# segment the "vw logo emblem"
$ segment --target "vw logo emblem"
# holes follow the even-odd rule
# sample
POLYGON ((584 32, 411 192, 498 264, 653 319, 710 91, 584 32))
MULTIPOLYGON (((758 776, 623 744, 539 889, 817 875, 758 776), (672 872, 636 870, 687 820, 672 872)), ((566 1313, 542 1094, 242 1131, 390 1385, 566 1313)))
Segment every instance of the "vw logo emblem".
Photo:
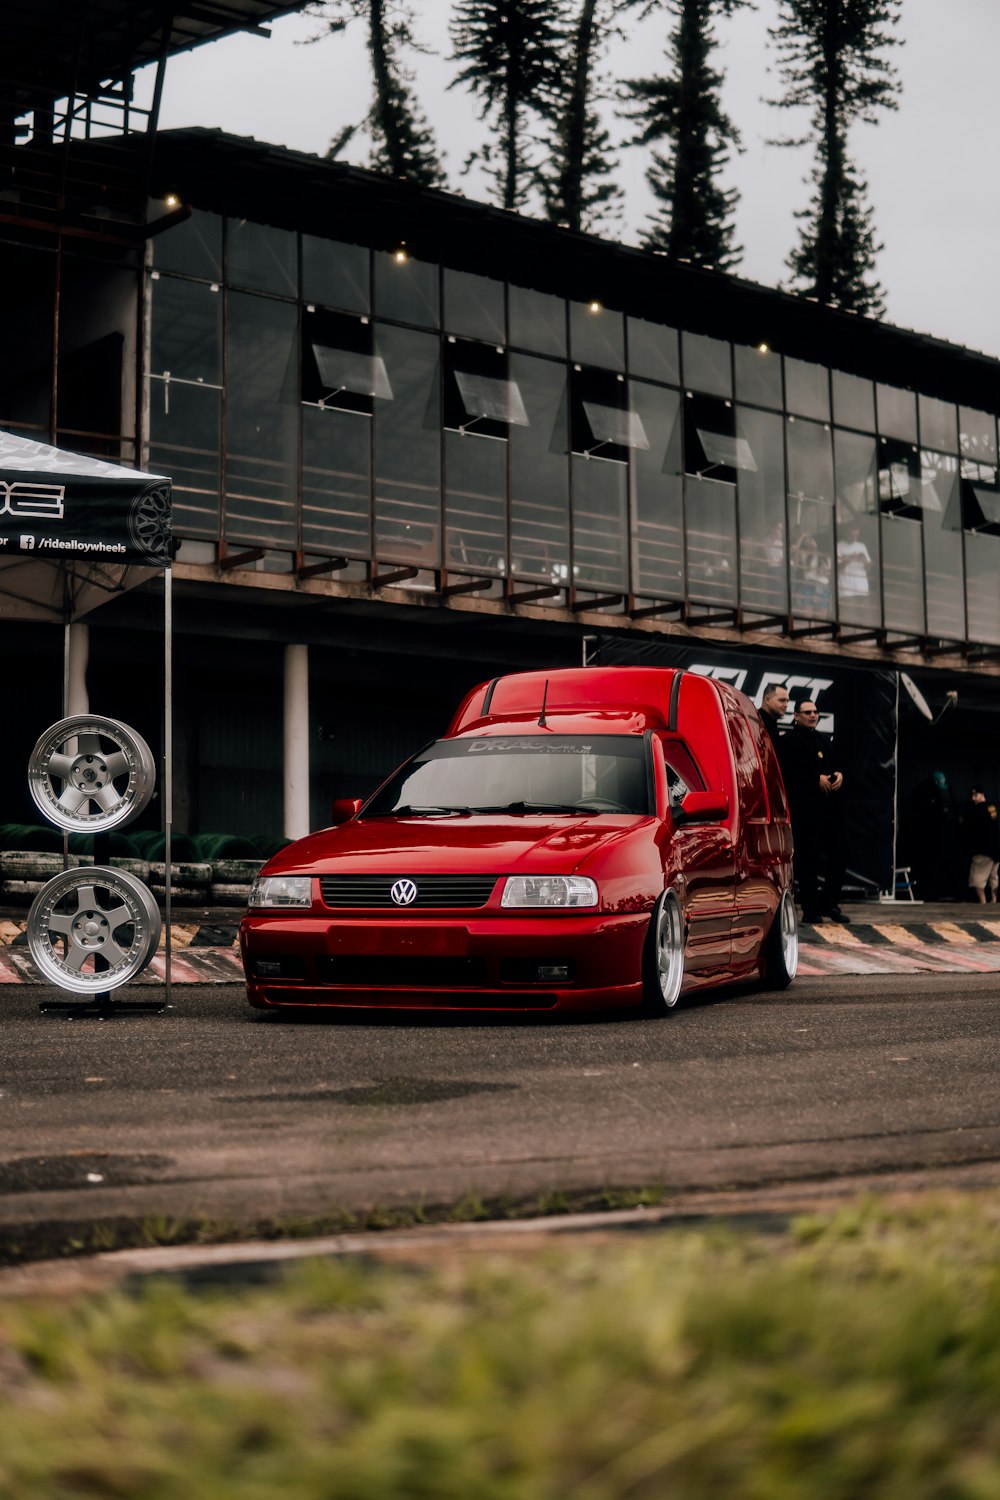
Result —
POLYGON ((404 878, 396 881, 390 888, 390 897, 395 904, 403 906, 412 904, 416 899, 418 892, 418 888, 412 880, 404 878))

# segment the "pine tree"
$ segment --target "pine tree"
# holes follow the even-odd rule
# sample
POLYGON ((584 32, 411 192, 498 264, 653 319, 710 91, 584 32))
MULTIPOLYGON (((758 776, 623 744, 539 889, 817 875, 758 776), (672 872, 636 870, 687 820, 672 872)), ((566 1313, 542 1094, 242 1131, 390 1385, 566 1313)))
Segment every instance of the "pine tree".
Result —
MULTIPOLYGON (((370 132, 373 143, 370 164, 374 169, 421 186, 440 187, 445 182, 432 131, 418 107, 410 87, 411 77, 401 59, 406 50, 416 48, 412 7, 403 0, 332 0, 310 8, 310 13, 322 17, 330 33, 341 33, 354 19, 366 22, 373 78, 373 102, 362 126, 370 132)), ((344 129, 331 144, 329 155, 339 154, 357 130, 357 126, 344 129)))
POLYGON ((724 189, 718 180, 729 159, 730 148, 739 148, 739 133, 721 106, 720 93, 723 77, 709 63, 715 43, 713 21, 747 4, 749 0, 662 0, 663 8, 672 13, 677 23, 667 45, 667 56, 673 67, 669 75, 629 80, 625 87, 626 114, 639 121, 642 128, 633 143, 643 145, 666 139, 672 147, 669 155, 654 151, 646 177, 659 206, 651 218, 643 243, 698 265, 727 269, 739 260, 731 217, 738 197, 736 189, 724 189))
POLYGON ((463 83, 482 100, 486 117, 495 125, 499 156, 491 141, 471 154, 467 165, 481 159, 496 184, 502 207, 512 210, 523 207, 537 172, 530 154, 529 117, 550 118, 557 89, 561 62, 562 0, 463 0, 456 5, 450 29, 454 60, 465 64, 452 85, 463 83))
MULTIPOLYGON (((812 112, 810 140, 815 145, 814 194, 809 207, 796 213, 801 226, 799 243, 787 259, 795 289, 847 310, 880 316, 885 310, 884 290, 874 277, 875 259, 882 246, 877 242, 865 181, 848 155, 848 132, 856 120, 874 124, 879 110, 896 108, 900 84, 884 52, 899 41, 891 32, 900 19, 901 0, 781 0, 778 23, 769 33, 778 47, 779 67, 787 89, 778 107, 810 106, 812 112)), ((802 145, 804 141, 785 139, 779 145, 802 145)))
POLYGON ((597 109, 598 86, 595 69, 602 48, 613 31, 616 16, 635 0, 582 0, 569 36, 569 66, 557 108, 555 128, 551 145, 551 166, 542 183, 548 218, 575 230, 591 230, 610 217, 622 194, 615 180, 616 163, 610 134, 602 124, 597 109))

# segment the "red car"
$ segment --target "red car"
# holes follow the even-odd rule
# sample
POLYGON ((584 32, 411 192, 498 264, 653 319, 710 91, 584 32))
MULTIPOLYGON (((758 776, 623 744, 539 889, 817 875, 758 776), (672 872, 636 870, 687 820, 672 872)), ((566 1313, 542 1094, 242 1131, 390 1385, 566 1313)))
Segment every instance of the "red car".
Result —
POLYGON ((641 1006, 671 1011, 685 990, 758 976, 770 988, 785 988, 795 974, 798 948, 791 882, 792 840, 784 789, 771 745, 753 704, 727 684, 681 670, 614 667, 530 672, 501 677, 470 691, 443 738, 422 749, 365 802, 335 803, 335 825, 289 845, 266 863, 254 885, 240 938, 250 1004, 260 1008, 309 1006, 516 1013, 641 1006))

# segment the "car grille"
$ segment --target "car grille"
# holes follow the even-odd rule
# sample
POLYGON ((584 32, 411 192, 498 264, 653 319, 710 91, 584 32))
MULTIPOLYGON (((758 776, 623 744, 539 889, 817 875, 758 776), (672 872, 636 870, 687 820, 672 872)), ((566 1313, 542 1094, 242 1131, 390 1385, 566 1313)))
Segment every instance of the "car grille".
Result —
POLYGON ((328 875, 319 877, 324 904, 331 908, 384 908, 408 911, 423 908, 476 908, 484 906, 491 896, 498 879, 497 875, 385 875, 328 875), (393 901, 390 893, 393 885, 401 878, 410 879, 417 888, 416 900, 404 907, 393 901))

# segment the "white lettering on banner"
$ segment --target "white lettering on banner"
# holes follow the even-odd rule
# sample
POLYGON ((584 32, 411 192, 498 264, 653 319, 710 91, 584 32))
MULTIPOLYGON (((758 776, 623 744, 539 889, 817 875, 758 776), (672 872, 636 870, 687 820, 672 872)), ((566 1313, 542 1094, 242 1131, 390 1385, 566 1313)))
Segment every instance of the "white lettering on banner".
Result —
POLYGON ((0 515, 9 514, 20 518, 63 519, 64 515, 65 485, 37 484, 19 481, 0 481, 0 515))
MULTIPOLYGON (((54 537, 38 537, 37 546, 54 550, 123 554, 127 551, 125 543, 110 543, 99 541, 84 541, 54 537)), ((36 544, 36 539, 22 537, 22 547, 27 541, 33 548, 36 544)))
MULTIPOLYGON (((699 674, 730 682, 749 697, 759 709, 766 687, 774 685, 783 685, 787 687, 793 704, 807 700, 815 703, 820 710, 817 726, 820 732, 830 734, 834 733, 835 715, 831 712, 824 712, 819 701, 821 694, 833 685, 833 679, 813 677, 770 671, 761 671, 757 688, 753 690, 745 685, 749 676, 749 671, 720 667, 705 663, 691 665, 690 670, 699 674)), ((789 711, 779 722, 783 728, 792 724, 792 715, 789 711)))
POLYGON ((690 669, 702 675, 708 675, 720 680, 727 681, 739 691, 744 691, 744 684, 748 674, 747 669, 740 669, 716 666, 710 668, 706 666, 696 665, 690 669))

